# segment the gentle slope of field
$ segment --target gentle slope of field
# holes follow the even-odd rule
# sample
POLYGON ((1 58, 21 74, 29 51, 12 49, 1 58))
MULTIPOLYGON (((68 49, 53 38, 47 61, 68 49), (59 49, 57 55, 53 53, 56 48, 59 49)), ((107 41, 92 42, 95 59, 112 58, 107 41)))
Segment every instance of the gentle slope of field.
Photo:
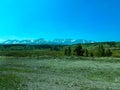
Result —
POLYGON ((120 64, 118 61, 116 62, 96 61, 90 60, 81 60, 77 59, 77 60, 59 59, 44 59, 40 60, 24 59, 9 59, 1 58, 0 61, 0 90, 119 90, 120 88, 120 64))

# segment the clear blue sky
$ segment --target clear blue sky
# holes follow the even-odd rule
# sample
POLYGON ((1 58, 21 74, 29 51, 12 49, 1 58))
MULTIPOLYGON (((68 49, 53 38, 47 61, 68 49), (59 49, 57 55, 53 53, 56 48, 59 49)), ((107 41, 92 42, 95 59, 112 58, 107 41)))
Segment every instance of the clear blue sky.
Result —
POLYGON ((47 39, 62 38, 84 39, 88 40, 103 41, 120 41, 120 0, 0 0, 0 40, 13 39, 32 39, 43 38, 47 39))

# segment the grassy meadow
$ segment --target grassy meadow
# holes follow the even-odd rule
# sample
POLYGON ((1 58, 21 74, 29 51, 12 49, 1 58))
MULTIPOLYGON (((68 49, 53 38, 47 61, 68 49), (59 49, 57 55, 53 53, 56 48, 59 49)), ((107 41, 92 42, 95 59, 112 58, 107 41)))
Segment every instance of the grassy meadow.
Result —
POLYGON ((17 58, 12 58, 0 57, 0 90, 120 90, 120 65, 119 58, 111 58, 113 57, 105 58, 106 57, 100 58, 88 58, 72 57, 52 58, 43 58, 39 59, 17 58))
POLYGON ((14 45, 16 44, 8 45, 0 45, 0 90, 120 90, 120 43, 112 42, 106 42, 102 43, 94 43, 90 44, 74 45, 14 45))

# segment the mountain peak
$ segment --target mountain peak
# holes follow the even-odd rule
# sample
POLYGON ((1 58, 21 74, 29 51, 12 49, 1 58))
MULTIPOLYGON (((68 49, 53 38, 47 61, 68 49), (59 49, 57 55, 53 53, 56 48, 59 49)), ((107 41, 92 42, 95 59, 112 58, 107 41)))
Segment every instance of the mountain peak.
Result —
POLYGON ((28 40, 7 40, 2 42, 1 44, 32 44, 36 45, 43 44, 58 44, 65 45, 78 44, 90 43, 94 43, 95 42, 91 40, 77 39, 78 40, 72 39, 58 39, 50 40, 46 40, 43 38, 39 38, 41 39, 37 39, 33 40, 34 39, 28 40))

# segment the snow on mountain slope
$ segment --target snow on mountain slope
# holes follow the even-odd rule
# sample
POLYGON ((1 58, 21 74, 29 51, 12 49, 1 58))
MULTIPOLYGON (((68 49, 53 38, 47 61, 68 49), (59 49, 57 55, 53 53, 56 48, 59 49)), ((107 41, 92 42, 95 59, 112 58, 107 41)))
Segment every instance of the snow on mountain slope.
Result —
POLYGON ((2 42, 1 44, 33 44, 37 45, 38 44, 59 44, 66 45, 77 44, 81 43, 79 44, 89 43, 93 43, 95 42, 90 40, 76 39, 78 40, 70 39, 59 39, 49 40, 41 39, 38 39, 34 40, 7 40, 2 42))

